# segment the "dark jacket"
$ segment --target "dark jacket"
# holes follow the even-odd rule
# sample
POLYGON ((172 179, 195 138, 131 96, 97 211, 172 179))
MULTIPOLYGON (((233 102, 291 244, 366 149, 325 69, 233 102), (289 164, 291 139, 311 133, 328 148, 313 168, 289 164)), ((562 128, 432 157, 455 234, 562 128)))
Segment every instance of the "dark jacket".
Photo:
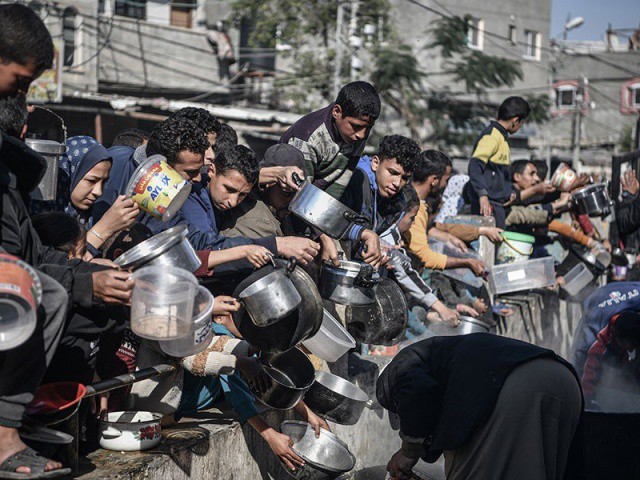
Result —
POLYGON ((454 450, 466 444, 473 434, 492 413, 505 380, 517 366, 537 358, 548 357, 563 363, 573 372, 572 367, 550 350, 516 340, 486 333, 447 337, 435 337, 415 343, 401 350, 379 377, 376 392, 378 400, 383 407, 399 415, 401 434, 424 441, 424 459, 432 463, 446 450, 454 450))

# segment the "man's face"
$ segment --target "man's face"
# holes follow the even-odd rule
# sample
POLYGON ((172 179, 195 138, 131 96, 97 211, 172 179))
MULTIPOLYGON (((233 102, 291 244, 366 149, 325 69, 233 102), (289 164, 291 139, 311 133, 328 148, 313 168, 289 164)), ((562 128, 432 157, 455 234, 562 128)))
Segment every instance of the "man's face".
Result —
POLYGON ((514 180, 517 186, 522 190, 537 184, 541 181, 537 174, 537 170, 534 164, 528 162, 523 173, 514 175, 514 180))
POLYGON ((36 78, 37 74, 35 65, 32 61, 25 65, 13 62, 4 63, 0 57, 0 97, 7 96, 13 96, 20 93, 26 94, 32 81, 36 78))
POLYGON ((371 163, 372 169, 375 173, 376 180, 378 187, 378 193, 383 198, 389 198, 397 195, 400 191, 407 183, 411 177, 411 173, 406 172, 404 168, 399 164, 395 158, 381 160, 378 156, 374 156, 371 163))
POLYGON ((348 144, 353 144, 364 139, 376 121, 368 117, 359 118, 357 117, 343 116, 341 107, 339 105, 335 105, 332 111, 333 117, 337 128, 344 142, 348 144))
POLYGON ((452 173, 452 167, 447 165, 445 173, 438 181, 437 191, 433 193, 440 193, 444 191, 447 185, 452 173))
POLYGON ((210 197, 215 208, 224 211, 235 207, 241 203, 251 191, 253 187, 241 173, 236 170, 230 170, 220 174, 217 173, 214 165, 209 168, 210 181, 209 186, 210 197))
POLYGON ((263 197, 264 201, 277 212, 282 212, 286 211, 291 200, 296 192, 285 192, 277 183, 265 189, 263 197))
POLYGON ((179 152, 177 162, 173 167, 184 179, 193 183, 198 183, 201 179, 201 169, 204 163, 204 155, 192 152, 184 149, 183 151, 179 152))

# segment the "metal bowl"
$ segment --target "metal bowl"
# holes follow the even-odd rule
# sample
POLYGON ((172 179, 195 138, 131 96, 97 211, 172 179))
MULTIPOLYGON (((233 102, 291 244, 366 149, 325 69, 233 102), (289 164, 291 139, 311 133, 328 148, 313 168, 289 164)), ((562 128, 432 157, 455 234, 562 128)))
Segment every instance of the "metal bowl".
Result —
POLYGON ((475 333, 490 333, 492 326, 478 319, 469 316, 459 315, 460 324, 456 327, 453 327, 446 323, 441 322, 428 324, 427 331, 433 335, 440 336, 448 336, 465 335, 475 333))
POLYGON ((201 262, 192 246, 186 237, 188 230, 186 225, 180 225, 157 234, 124 253, 114 260, 123 269, 135 269, 147 265, 155 265, 182 268, 191 272, 195 271, 200 267, 201 262))
POLYGON ((313 480, 333 480, 354 468, 356 461, 355 457, 344 442, 334 434, 321 428, 320 438, 316 438, 314 429, 308 423, 297 421, 284 421, 281 425, 281 432, 290 437, 293 443, 293 450, 305 460, 305 465, 294 472, 288 471, 291 476, 298 479, 313 480))
POLYGON ((316 413, 327 419, 339 424, 346 425, 355 425, 358 421, 369 398, 367 394, 354 384, 339 376, 327 372, 317 371, 314 383, 306 394, 304 398, 305 403, 316 413))

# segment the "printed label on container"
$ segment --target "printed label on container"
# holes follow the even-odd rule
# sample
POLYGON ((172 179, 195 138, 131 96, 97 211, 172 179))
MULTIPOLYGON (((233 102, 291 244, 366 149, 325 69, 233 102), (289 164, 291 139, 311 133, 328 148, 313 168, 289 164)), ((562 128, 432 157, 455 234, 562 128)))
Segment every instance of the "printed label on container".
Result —
POLYGON ((520 270, 512 271, 507 273, 508 280, 511 281, 521 280, 525 278, 525 271, 526 270, 522 269, 520 270))
POLYGON ((194 344, 196 345, 204 341, 206 338, 211 328, 210 324, 207 322, 204 326, 194 332, 194 344))
POLYGON ((133 190, 132 199, 146 212, 161 220, 174 199, 182 189, 186 187, 188 183, 181 175, 165 162, 159 161, 148 167, 147 171, 143 174, 133 190))

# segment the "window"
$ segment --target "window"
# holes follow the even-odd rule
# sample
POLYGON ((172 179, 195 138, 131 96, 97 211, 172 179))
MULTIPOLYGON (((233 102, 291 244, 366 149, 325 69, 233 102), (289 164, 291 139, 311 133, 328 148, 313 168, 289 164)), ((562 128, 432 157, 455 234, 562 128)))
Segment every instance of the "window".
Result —
POLYGON ((517 35, 516 26, 514 25, 509 25, 508 30, 508 37, 512 45, 516 45, 517 43, 517 35))
POLYGON ((179 5, 171 5, 170 16, 170 24, 173 26, 188 28, 192 28, 193 18, 193 12, 196 7, 195 0, 182 0, 179 5))
POLYGON ((77 16, 77 10, 72 7, 68 7, 63 12, 63 31, 64 53, 64 59, 63 66, 73 66, 75 58, 77 25, 76 26, 77 16))
POLYGON ((631 107, 635 109, 639 109, 640 107, 640 83, 635 83, 637 84, 633 84, 629 87, 630 93, 630 101, 631 107))
POLYGON ((540 60, 540 33, 535 31, 529 30, 525 30, 525 44, 524 57, 536 60, 540 60))
POLYGON ((568 110, 573 109, 575 106, 576 108, 578 87, 573 85, 564 85, 556 88, 556 107, 560 110, 568 110))
POLYGON ((131 18, 142 20, 146 20, 146 0, 115 0, 115 15, 119 15, 131 18))
POLYGON ((484 20, 472 17, 468 21, 467 44, 470 48, 481 50, 483 49, 484 31, 484 20))

